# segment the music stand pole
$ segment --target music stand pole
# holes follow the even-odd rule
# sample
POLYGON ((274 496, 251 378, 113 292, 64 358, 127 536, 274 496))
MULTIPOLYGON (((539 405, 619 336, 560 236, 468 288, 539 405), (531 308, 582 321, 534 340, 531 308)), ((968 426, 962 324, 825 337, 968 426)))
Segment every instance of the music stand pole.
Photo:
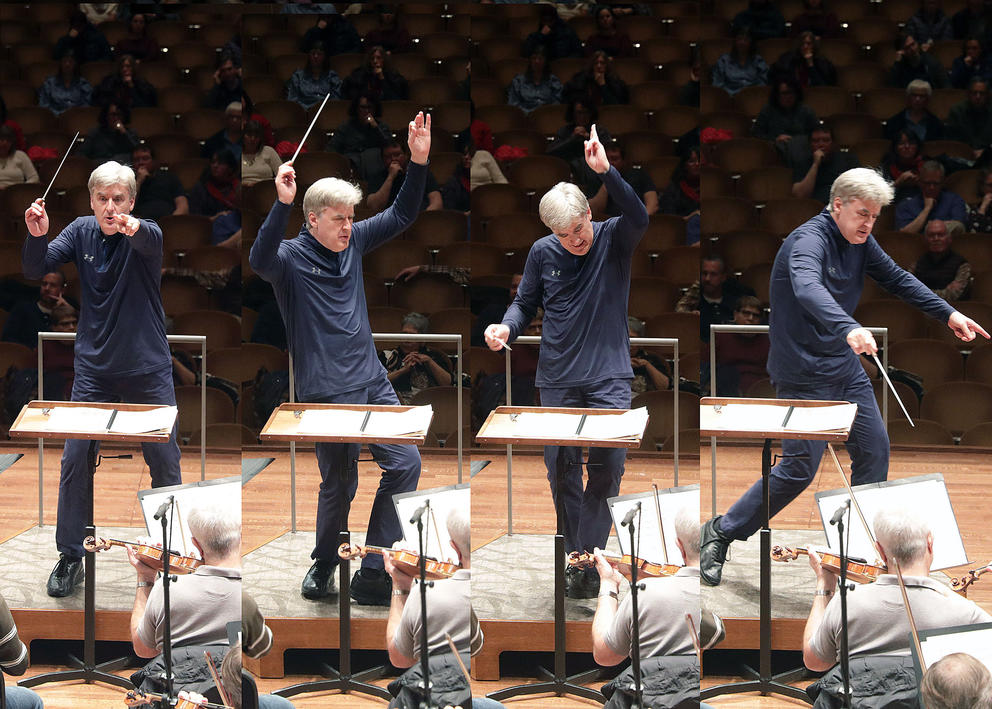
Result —
POLYGON ((422 686, 424 698, 422 705, 425 709, 436 709, 431 700, 431 690, 428 647, 427 609, 426 591, 429 582, 432 587, 433 583, 426 580, 426 552, 424 538, 424 529, 423 518, 425 514, 430 514, 430 503, 429 498, 425 504, 424 508, 417 517, 417 526, 419 550, 419 569, 421 612, 421 649, 420 654, 422 678, 422 686))
MULTIPOLYGON (((161 516, 163 560, 162 580, 164 616, 163 639, 163 650, 165 665, 165 685, 166 689, 164 701, 170 703, 175 699, 171 631, 171 614, 170 591, 172 579, 170 575, 170 554, 169 523, 163 510, 159 510, 162 512, 161 516)), ((170 511, 174 510, 175 503, 174 496, 170 496, 167 504, 170 511)))
POLYGON ((844 522, 842 516, 837 521, 839 543, 840 575, 841 630, 840 647, 840 661, 844 690, 844 699, 843 704, 846 709, 850 709, 852 700, 850 682, 849 659, 849 645, 847 605, 847 565, 846 548, 844 542, 844 522))
MULTIPOLYGON (((643 709, 643 691, 640 662, 638 595, 639 591, 638 582, 638 558, 635 546, 635 524, 632 518, 628 525, 631 555, 631 577, 630 584, 632 619, 631 667, 634 683, 634 698, 631 709, 643 709)), ((638 503, 638 517, 640 512, 640 503, 638 503)))

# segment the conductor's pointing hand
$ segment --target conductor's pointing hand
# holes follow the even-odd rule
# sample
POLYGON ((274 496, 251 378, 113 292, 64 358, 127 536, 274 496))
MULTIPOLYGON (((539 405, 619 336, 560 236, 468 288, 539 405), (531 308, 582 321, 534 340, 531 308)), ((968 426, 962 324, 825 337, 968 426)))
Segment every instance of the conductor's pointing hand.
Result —
POLYGON ((589 140, 584 141, 585 157, 588 166, 594 171, 601 174, 609 171, 610 165, 605 153, 605 149, 599 140, 595 123, 591 127, 589 140))

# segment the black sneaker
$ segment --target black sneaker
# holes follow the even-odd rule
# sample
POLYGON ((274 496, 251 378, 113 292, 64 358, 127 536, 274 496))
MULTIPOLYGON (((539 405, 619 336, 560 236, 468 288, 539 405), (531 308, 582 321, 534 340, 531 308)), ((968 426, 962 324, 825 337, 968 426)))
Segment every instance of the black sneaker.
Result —
POLYGON ((718 523, 722 516, 717 516, 704 523, 701 528, 700 551, 700 576, 702 581, 708 585, 715 586, 720 584, 722 576, 722 567, 726 559, 729 546, 732 540, 721 532, 718 523))
POLYGON ((81 558, 61 554, 59 560, 51 573, 47 583, 47 594, 52 597, 65 597, 71 595, 75 586, 83 578, 84 570, 81 558))
POLYGON ((335 593, 335 586, 334 573, 336 565, 327 560, 317 559, 306 574, 301 586, 301 593, 304 598, 313 600, 325 597, 335 593))
POLYGON ((598 597, 599 587, 599 575, 595 568, 584 568, 569 566, 566 570, 566 597, 574 599, 586 599, 598 597))
POLYGON ((392 579, 383 569, 361 568, 353 576, 350 587, 350 596, 355 603, 362 605, 389 606, 391 602, 392 579))

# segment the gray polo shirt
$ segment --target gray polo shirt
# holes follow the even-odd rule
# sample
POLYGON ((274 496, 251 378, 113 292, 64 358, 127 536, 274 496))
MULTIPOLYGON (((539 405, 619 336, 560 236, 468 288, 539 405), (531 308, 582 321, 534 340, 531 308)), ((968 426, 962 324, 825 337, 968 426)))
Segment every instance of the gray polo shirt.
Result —
MULTIPOLYGON (((848 616, 849 657, 872 654, 910 655, 910 627, 896 575, 884 574, 875 583, 856 586, 847 598, 848 616)), ((972 602, 956 594, 943 584, 926 577, 904 576, 907 595, 918 630, 973 624, 992 621, 992 616, 972 602)), ((811 638, 810 647, 819 658, 839 660, 841 620, 839 595, 835 594, 828 604, 821 622, 811 638)))
MULTIPOLYGON (((241 569, 202 565, 192 574, 180 576, 170 586, 171 624, 172 643, 175 647, 198 644, 227 643, 228 639, 226 627, 228 622, 241 621, 241 569)), ((138 635, 143 644, 162 652, 164 625, 164 609, 162 583, 159 577, 152 588, 138 630, 138 635)))
MULTIPOLYGON (((640 649, 640 658, 675 655, 695 655, 695 650, 685 617, 691 613, 696 629, 700 622, 699 567, 684 567, 672 576, 646 579, 638 597, 640 649)), ((613 652, 626 656, 630 654, 633 631, 631 597, 629 592, 619 606, 613 623, 604 640, 613 652)))
MULTIPOLYGON (((450 634, 459 653, 468 655, 470 644, 470 569, 459 569, 448 579, 435 581, 433 586, 427 588, 428 632, 428 655, 451 653, 444 633, 450 634)), ((415 582, 404 606, 400 623, 394 634, 394 643, 398 651, 406 657, 420 658, 421 606, 419 582, 415 582)))

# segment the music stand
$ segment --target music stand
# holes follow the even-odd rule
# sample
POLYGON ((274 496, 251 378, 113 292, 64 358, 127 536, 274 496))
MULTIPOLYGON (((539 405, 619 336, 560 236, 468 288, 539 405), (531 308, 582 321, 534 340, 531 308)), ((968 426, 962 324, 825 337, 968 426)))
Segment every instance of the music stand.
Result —
MULTIPOLYGON (((581 434, 590 420, 602 417, 614 417, 631 413, 624 410, 544 407, 518 407, 502 406, 491 411, 476 437, 477 442, 509 445, 526 443, 556 446, 584 446, 626 448, 638 448, 647 422, 647 416, 633 424, 628 435, 614 438, 592 438, 581 434), (557 426, 543 427, 534 415, 545 417, 557 426)), ((572 695, 600 702, 605 700, 600 692, 580 685, 584 682, 591 681, 600 674, 598 669, 569 677, 566 673, 565 580, 565 566, 564 509, 558 494, 556 501, 557 528, 554 540, 555 564, 555 591, 554 620, 555 630, 554 673, 542 667, 538 668, 545 681, 505 688, 487 695, 491 699, 498 701, 520 695, 554 692, 556 696, 572 695)), ((558 491, 563 488, 559 472, 558 491)))
POLYGON ((742 670, 753 679, 742 682, 717 685, 701 691, 700 700, 727 694, 757 691, 764 695, 774 694, 798 699, 811 704, 805 691, 786 684, 803 669, 773 675, 771 668, 771 540, 769 500, 769 478, 772 466, 771 446, 773 440, 790 439, 819 440, 830 442, 842 442, 847 440, 857 407, 847 402, 811 400, 763 399, 705 397, 700 400, 700 435, 723 438, 762 439, 762 496, 759 562, 760 570, 759 617, 759 671, 745 665, 742 670), (823 414, 830 419, 831 428, 824 430, 796 430, 801 417, 794 414, 798 411, 802 414, 823 414))
MULTIPOLYGON (((363 412, 365 423, 375 423, 372 419, 373 413, 396 414, 406 412, 416 407, 404 406, 301 403, 284 403, 274 410, 258 437, 263 441, 318 443, 316 442, 398 444, 424 445, 429 424, 412 433, 383 435, 376 433, 374 426, 351 432, 312 432, 301 429, 304 411, 363 412)), ((321 665, 324 679, 300 683, 276 690, 271 693, 285 698, 299 694, 322 691, 354 692, 388 700, 393 699, 388 690, 365 681, 380 678, 386 670, 381 666, 353 674, 351 670, 350 597, 350 562, 346 559, 339 559, 339 670, 335 669, 326 664, 321 665)), ((338 544, 350 544, 350 533, 347 529, 350 501, 347 494, 340 494, 341 508, 340 520, 344 527, 339 534, 338 544)), ((346 480, 341 480, 343 491, 346 480)))
MULTIPOLYGON (((164 408, 160 405, 48 401, 35 400, 25 405, 10 429, 11 438, 44 438, 141 443, 147 442, 162 443, 169 440, 175 419, 162 431, 146 433, 124 433, 107 430, 101 431, 58 430, 47 425, 53 409, 89 407, 112 412, 141 412, 164 408)), ((128 657, 99 664, 95 662, 95 584, 96 562, 95 551, 86 551, 84 557, 84 651, 82 660, 70 654, 69 661, 76 669, 41 674, 21 681, 20 686, 31 687, 51 682, 82 680, 87 684, 101 682, 126 689, 134 689, 131 681, 104 670, 120 669, 126 665, 128 657)), ((95 536, 94 515, 94 479, 97 463, 95 447, 91 444, 88 451, 87 525, 85 534, 95 536)))

